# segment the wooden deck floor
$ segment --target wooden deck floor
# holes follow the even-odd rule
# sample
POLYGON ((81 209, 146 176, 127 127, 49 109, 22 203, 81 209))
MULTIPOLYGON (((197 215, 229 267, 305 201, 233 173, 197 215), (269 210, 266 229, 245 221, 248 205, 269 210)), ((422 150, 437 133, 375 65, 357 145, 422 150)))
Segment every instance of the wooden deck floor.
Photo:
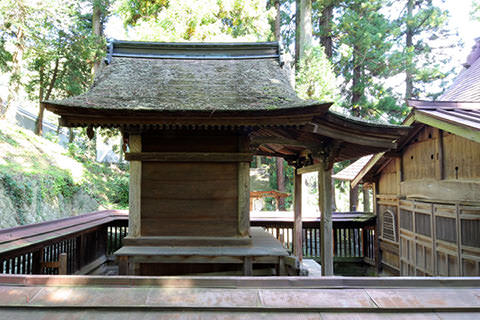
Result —
POLYGON ((226 277, 220 278, 198 277, 135 277, 35 276, 5 276, 0 279, 0 318, 11 319, 214 319, 407 319, 480 319, 480 278, 351 278, 333 277, 329 278, 273 277, 226 277))

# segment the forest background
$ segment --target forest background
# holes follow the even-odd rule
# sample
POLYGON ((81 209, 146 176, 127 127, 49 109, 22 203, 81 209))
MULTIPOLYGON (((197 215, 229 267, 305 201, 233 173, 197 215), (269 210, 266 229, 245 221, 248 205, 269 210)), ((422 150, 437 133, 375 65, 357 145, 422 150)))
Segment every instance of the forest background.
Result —
MULTIPOLYGON (((409 112, 405 99, 424 99, 433 100, 441 94, 461 68, 459 61, 465 57, 469 50, 462 50, 463 43, 448 8, 468 12, 469 21, 463 30, 474 30, 480 21, 480 1, 384 0, 197 0, 183 1, 161 0, 1 0, 0 6, 0 118, 12 124, 19 106, 37 114, 35 133, 41 136, 43 132, 42 119, 56 123, 56 118, 43 110, 39 101, 60 99, 82 93, 91 85, 95 74, 101 67, 108 36, 119 40, 216 42, 279 41, 287 58, 287 65, 291 67, 296 90, 301 98, 335 102, 333 110, 342 114, 380 122, 400 123, 409 112)), ((48 185, 56 181, 59 192, 71 193, 72 189, 83 188, 94 195, 100 205, 125 207, 128 203, 128 164, 95 164, 95 145, 98 139, 116 141, 115 151, 121 155, 122 150, 117 133, 113 130, 98 129, 92 141, 87 142, 85 129, 69 129, 69 154, 85 165, 101 180, 111 185, 111 189, 94 187, 92 183, 80 185, 63 172, 52 172, 52 179, 44 179, 48 185)), ((293 170, 282 159, 257 157, 251 167, 267 166, 270 189, 293 192, 293 170)), ((41 173, 34 170, 28 172, 21 166, 13 166, 7 161, 0 161, 0 183, 13 195, 28 189, 22 175, 34 176, 41 173)), ((279 205, 283 209, 291 207, 291 196, 279 205)), ((346 166, 346 162, 335 164, 335 172, 346 166)), ((344 190, 346 186, 338 182, 337 189, 344 190)), ((315 181, 310 181, 312 191, 316 188, 315 181)), ((269 202, 266 209, 272 209, 273 203, 269 202)), ((0 139, 7 136, 0 130, 0 139)), ((18 201, 25 201, 17 194, 18 201)), ((23 204, 15 203, 19 209, 23 204)))

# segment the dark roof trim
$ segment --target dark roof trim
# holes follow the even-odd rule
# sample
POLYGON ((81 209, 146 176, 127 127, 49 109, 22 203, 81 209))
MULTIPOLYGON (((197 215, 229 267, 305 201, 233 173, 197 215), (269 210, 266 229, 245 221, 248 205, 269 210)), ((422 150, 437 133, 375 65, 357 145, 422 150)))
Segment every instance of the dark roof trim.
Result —
POLYGON ((121 41, 116 40, 109 43, 107 56, 105 60, 108 65, 114 57, 142 58, 153 59, 171 59, 194 60, 225 60, 248 59, 280 59, 280 48, 278 42, 239 43, 169 43, 147 42, 121 41))
POLYGON ((477 142, 480 142, 480 103, 476 102, 438 101, 428 101, 408 100, 408 104, 413 107, 414 120, 423 124, 438 128, 477 142))
POLYGON ((91 125, 95 126, 112 127, 116 127, 126 125, 161 125, 230 126, 268 126, 285 125, 290 126, 303 125, 312 120, 314 116, 320 116, 326 113, 332 103, 326 103, 307 106, 268 110, 247 110, 225 111, 200 110, 198 111, 177 111, 127 110, 111 110, 66 106, 49 102, 43 102, 47 110, 59 114, 61 117, 60 122, 62 126, 70 127, 91 125))

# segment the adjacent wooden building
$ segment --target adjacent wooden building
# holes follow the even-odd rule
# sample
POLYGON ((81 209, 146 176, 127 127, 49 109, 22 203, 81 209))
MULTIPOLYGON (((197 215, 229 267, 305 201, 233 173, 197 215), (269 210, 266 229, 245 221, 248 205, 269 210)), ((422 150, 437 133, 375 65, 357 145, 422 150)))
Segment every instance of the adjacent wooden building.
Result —
MULTIPOLYGON (((130 161, 130 190, 129 229, 122 248, 116 252, 122 274, 161 275, 210 273, 223 274, 239 272, 245 275, 255 274, 255 269, 271 270, 272 275, 296 274, 297 263, 280 243, 260 229, 250 228, 249 215, 249 164, 253 155, 280 156, 298 168, 297 181, 301 173, 311 169, 319 172, 322 195, 320 204, 324 229, 323 272, 333 274, 331 234, 330 171, 334 161, 353 158, 371 153, 394 149, 398 139, 408 131, 406 127, 367 123, 328 111, 331 104, 300 100, 290 85, 288 75, 284 69, 277 43, 208 44, 204 43, 151 43, 116 41, 110 45, 105 66, 88 93, 63 100, 43 102, 47 109, 61 115, 60 124, 67 127, 86 126, 91 133, 94 127, 115 127, 121 129, 129 148, 125 158, 130 161)), ((297 200, 296 211, 297 257, 301 258, 301 209, 297 200)), ((297 198, 301 191, 296 188, 297 198)))
POLYGON ((413 110, 404 123, 412 127, 408 136, 399 141, 399 151, 376 154, 353 180, 351 184, 364 183, 373 183, 375 192, 375 208, 379 223, 381 264, 386 271, 401 275, 480 276, 480 59, 476 59, 459 76, 439 101, 408 101, 413 110))

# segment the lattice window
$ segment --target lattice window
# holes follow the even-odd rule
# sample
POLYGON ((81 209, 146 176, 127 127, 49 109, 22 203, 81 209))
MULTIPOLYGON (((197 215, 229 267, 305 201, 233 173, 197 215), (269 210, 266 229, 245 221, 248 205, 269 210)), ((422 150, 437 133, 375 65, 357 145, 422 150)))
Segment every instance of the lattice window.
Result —
POLYGON ((448 241, 449 242, 456 243, 457 234, 456 231, 456 223, 455 219, 446 217, 438 216, 436 218, 436 236, 438 240, 448 241))
POLYGON ((431 225, 430 216, 425 214, 417 213, 415 215, 415 229, 416 233, 421 234, 427 236, 431 236, 431 225))
POLYGON ((389 210, 387 210, 383 212, 382 236, 385 239, 396 242, 397 241, 396 236, 396 231, 395 218, 394 213, 389 210))
POLYGON ((405 210, 401 209, 400 212, 400 227, 404 229, 406 229, 410 231, 413 231, 413 217, 412 212, 405 210))

